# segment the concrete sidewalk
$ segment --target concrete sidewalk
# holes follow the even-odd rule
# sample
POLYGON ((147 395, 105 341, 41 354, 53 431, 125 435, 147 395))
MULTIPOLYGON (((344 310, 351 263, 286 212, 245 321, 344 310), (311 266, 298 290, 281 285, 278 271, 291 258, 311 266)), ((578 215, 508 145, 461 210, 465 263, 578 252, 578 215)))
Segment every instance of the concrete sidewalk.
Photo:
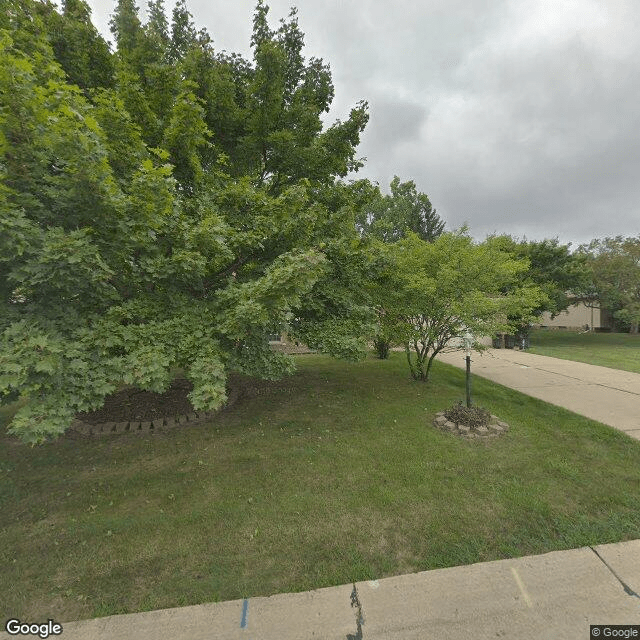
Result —
MULTIPOLYGON (((483 354, 472 354, 472 374, 487 378, 498 383, 622 430, 630 436, 640 440, 640 374, 577 362, 506 349, 490 349, 483 354)), ((461 350, 438 355, 439 360, 463 368, 465 364, 464 354, 461 350)))
MULTIPOLYGON (((328 588, 304 593, 278 595, 103 618, 63 624, 62 640, 135 640, 169 638, 173 640, 426 640, 494 640, 498 638, 525 640, 589 640, 589 624, 640 624, 640 540, 554 552, 541 555, 475 564, 328 588)), ((1 640, 16 637, 0 632, 1 640)))

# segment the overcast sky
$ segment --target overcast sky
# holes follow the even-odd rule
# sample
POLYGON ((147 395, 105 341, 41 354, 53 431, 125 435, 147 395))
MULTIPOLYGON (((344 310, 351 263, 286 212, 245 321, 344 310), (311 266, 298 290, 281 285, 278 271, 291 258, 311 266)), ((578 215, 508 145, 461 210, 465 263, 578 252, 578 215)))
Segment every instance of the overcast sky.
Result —
MULTIPOLYGON (((370 104, 370 119, 358 152, 368 160, 357 176, 369 177, 386 190, 394 174, 415 181, 419 190, 426 193, 450 230, 468 222, 472 235, 480 239, 495 231, 533 239, 554 238, 576 245, 596 237, 640 234, 640 3, 636 0, 431 0, 427 2, 403 0, 297 0, 299 24, 305 35, 305 57, 320 57, 331 66, 336 93, 330 120, 347 118, 350 108, 363 98, 370 104)), ((217 49, 251 56, 249 46, 254 0, 187 0, 197 28, 207 27, 217 49)), ((89 0, 95 24, 109 40, 108 20, 116 2, 111 0, 89 0)), ((269 17, 273 27, 288 14, 293 1, 271 0, 269 17)), ((165 0, 169 11, 173 0, 165 0)))

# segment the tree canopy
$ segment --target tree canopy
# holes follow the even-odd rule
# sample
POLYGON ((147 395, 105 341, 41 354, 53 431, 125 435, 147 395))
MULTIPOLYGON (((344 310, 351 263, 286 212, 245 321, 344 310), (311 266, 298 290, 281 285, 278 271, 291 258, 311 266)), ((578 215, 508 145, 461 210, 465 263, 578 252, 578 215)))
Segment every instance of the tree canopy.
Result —
MULTIPOLYGON (((401 182, 399 176, 395 176, 390 184, 390 194, 382 195, 378 186, 362 180, 359 189, 362 201, 357 218, 357 226, 361 236, 371 242, 374 253, 379 251, 377 243, 394 243, 413 233, 425 241, 433 241, 442 234, 445 225, 433 208, 429 199, 425 193, 418 192, 414 181, 401 182)), ((374 347, 380 360, 388 358, 392 340, 389 324, 389 315, 386 308, 388 282, 383 270, 371 273, 369 291, 371 298, 371 304, 377 315, 377 329, 374 341, 374 347), (375 278, 382 278, 378 283, 375 278)))
POLYGON ((9 0, 9 10, 0 20, 0 263, 0 398, 5 402, 21 397, 25 402, 11 423, 11 431, 31 443, 65 432, 77 412, 95 409, 122 383, 156 391, 167 389, 174 367, 182 367, 195 386, 189 397, 196 409, 215 409, 225 401, 227 375, 231 370, 273 379, 292 369, 292 359, 269 350, 267 336, 284 328, 313 347, 344 358, 364 355, 372 317, 362 290, 370 259, 356 230, 355 219, 361 197, 358 185, 341 180, 361 165, 355 151, 368 117, 364 101, 355 106, 346 120, 324 128, 320 116, 332 103, 333 87, 328 66, 321 59, 302 57, 304 39, 294 10, 274 31, 267 22, 268 8, 259 1, 254 17, 253 60, 215 52, 208 33, 196 30, 183 1, 176 5, 170 25, 161 0, 150 2, 148 23, 142 24, 133 0, 119 0, 111 23, 118 49, 113 54, 91 25, 89 7, 81 0, 66 1, 60 14, 48 2, 9 0))
POLYGON ((370 200, 360 213, 357 221, 358 227, 362 234, 375 238, 384 242, 394 242, 403 238, 410 232, 414 233, 426 241, 434 241, 444 230, 445 224, 433 207, 427 194, 418 191, 414 180, 401 182, 399 176, 395 176, 390 184, 390 194, 382 195, 378 188, 372 189, 370 200))
MULTIPOLYGON (((527 283, 537 285, 543 294, 533 312, 536 317, 545 312, 550 313, 552 317, 565 310, 574 302, 583 296, 588 276, 584 257, 578 252, 571 252, 570 245, 560 243, 557 238, 538 241, 521 240, 505 234, 491 237, 486 240, 494 246, 511 254, 518 259, 526 259, 530 267, 519 275, 520 285, 527 283)), ((517 313, 511 318, 518 332, 526 333, 530 325, 530 320, 528 312, 519 318, 517 313)))
MULTIPOLYGON (((366 101, 357 102, 344 120, 322 124, 335 96, 330 69, 322 59, 304 56, 304 39, 295 8, 274 28, 268 20, 269 7, 258 0, 253 18, 251 59, 215 50, 213 37, 196 26, 184 0, 178 0, 169 17, 161 0, 149 0, 145 23, 134 0, 117 0, 110 24, 117 46, 114 53, 95 28, 85 0, 63 0, 60 11, 50 0, 6 0, 0 23, 0 403, 22 400, 9 431, 34 444, 64 433, 78 413, 102 407, 105 397, 124 384, 164 392, 178 368, 194 383, 189 397, 195 409, 214 410, 224 403, 229 372, 275 379, 293 370, 293 359, 269 349, 268 335, 284 331, 316 350, 352 360, 366 355, 367 340, 375 335, 405 346, 413 377, 427 380, 433 359, 463 327, 488 334, 539 307, 545 299, 526 270, 539 256, 530 246, 522 260, 496 241, 476 244, 463 232, 444 234, 444 223, 415 183, 394 178, 385 196, 369 181, 350 177, 364 164, 356 152, 369 115, 366 101)), ((562 263, 562 247, 544 246, 538 262, 543 271, 557 252, 562 263)))
POLYGON ((590 289, 593 296, 598 298, 601 307, 611 311, 619 326, 627 329, 632 333, 638 333, 640 322, 640 237, 629 237, 618 236, 596 239, 580 248, 580 253, 585 257, 590 289))
MULTIPOLYGON (((468 330, 476 337, 491 335, 501 330, 507 331, 513 329, 513 322, 508 319, 514 316, 531 318, 544 295, 535 284, 521 281, 521 275, 527 272, 530 263, 525 259, 517 259, 510 252, 502 250, 490 242, 474 243, 464 228, 454 233, 444 233, 430 244, 412 233, 396 243, 380 246, 388 262, 385 277, 379 281, 386 291, 386 302, 383 320, 386 332, 393 343, 403 345, 412 377, 417 380, 428 381, 434 358, 468 330)), ((482 347, 476 342, 476 349, 482 347)))

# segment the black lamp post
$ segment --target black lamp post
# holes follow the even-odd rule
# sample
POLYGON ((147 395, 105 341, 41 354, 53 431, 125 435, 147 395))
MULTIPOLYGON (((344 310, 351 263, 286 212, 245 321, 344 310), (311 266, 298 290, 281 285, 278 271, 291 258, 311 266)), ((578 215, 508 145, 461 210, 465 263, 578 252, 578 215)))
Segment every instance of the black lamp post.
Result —
POLYGON ((464 337, 464 346, 466 353, 466 406, 471 408, 471 373, 470 369, 471 361, 471 352, 473 341, 473 337, 469 330, 467 330, 464 337))

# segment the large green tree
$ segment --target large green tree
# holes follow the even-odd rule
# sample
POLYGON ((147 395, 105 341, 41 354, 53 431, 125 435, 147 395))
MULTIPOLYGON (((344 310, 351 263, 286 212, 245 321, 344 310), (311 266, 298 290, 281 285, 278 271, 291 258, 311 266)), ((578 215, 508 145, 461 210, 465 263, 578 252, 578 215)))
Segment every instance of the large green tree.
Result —
POLYGON ((46 26, 46 32, 56 60, 65 71, 67 81, 86 90, 98 87, 108 87, 113 85, 114 61, 108 44, 101 36, 91 21, 91 11, 85 0, 62 0, 60 14, 49 0, 43 0, 36 7, 46 26))
POLYGON ((367 118, 365 105, 357 106, 348 120, 323 129, 318 117, 333 97, 328 69, 322 62, 301 60, 302 40, 294 15, 275 32, 266 25, 266 6, 257 5, 253 65, 234 56, 217 57, 202 31, 193 39, 184 14, 174 15, 172 41, 160 16, 161 3, 155 2, 152 27, 140 23, 134 3, 120 0, 112 23, 117 37, 113 81, 83 89, 69 83, 70 76, 56 58, 46 20, 34 0, 22 0, 11 4, 11 14, 0 19, 0 286, 0 397, 3 403, 18 398, 25 402, 11 423, 11 431, 31 443, 65 432, 77 412, 98 408, 122 382, 158 392, 166 389, 175 366, 182 368, 195 385, 190 396, 195 409, 214 409, 224 403, 229 370, 272 379, 292 370, 292 359, 269 350, 267 336, 286 328, 313 347, 345 358, 364 355, 371 316, 363 292, 369 262, 354 224, 361 198, 359 186, 339 180, 357 166, 354 151, 367 118), (157 63, 173 81, 159 91, 157 63), (158 49, 168 52, 165 58, 150 53, 158 49))
POLYGON ((445 223, 433 208, 428 195, 418 191, 415 183, 412 179, 402 183, 397 175, 390 183, 390 194, 384 195, 377 191, 358 216, 358 229, 364 234, 385 242, 394 242, 403 238, 410 232, 414 233, 424 240, 433 241, 444 232, 445 223))
POLYGON ((629 237, 618 236, 596 239, 587 245, 583 245, 579 251, 585 256, 591 292, 596 295, 601 307, 611 311, 619 326, 628 329, 630 333, 638 333, 640 324, 640 237, 629 237))
POLYGON ((474 243, 464 229, 454 233, 444 233, 433 242, 427 242, 411 233, 397 243, 379 246, 388 261, 384 285, 386 289, 385 324, 393 342, 404 346, 411 375, 415 380, 428 381, 434 358, 468 330, 477 338, 493 334, 500 330, 510 330, 513 324, 507 319, 517 313, 521 317, 532 313, 542 297, 541 291, 533 284, 519 281, 520 274, 526 272, 529 266, 527 260, 517 260, 511 253, 501 250, 491 243, 474 243))
POLYGON ((367 104, 363 101, 351 110, 349 117, 345 122, 338 121, 323 131, 321 115, 329 111, 334 95, 334 89, 329 68, 321 59, 311 57, 307 62, 303 55, 304 36, 299 27, 295 8, 291 12, 288 20, 281 20, 278 30, 271 30, 267 22, 268 7, 259 0, 254 17, 254 28, 252 40, 254 64, 252 70, 245 75, 241 70, 241 105, 245 115, 245 126, 240 130, 233 153, 244 170, 256 176, 257 183, 267 185, 271 193, 277 193, 304 177, 316 185, 327 185, 362 166, 362 162, 356 158, 355 151, 360 135, 368 121, 367 104))
MULTIPOLYGON (((210 35, 203 29, 197 32, 184 2, 179 2, 173 12, 171 26, 161 20, 162 6, 159 2, 149 4, 150 23, 141 25, 134 0, 118 0, 111 24, 117 44, 118 86, 125 106, 141 129, 144 140, 149 146, 161 146, 174 115, 171 108, 181 95, 184 103, 186 81, 202 110, 202 121, 210 133, 209 144, 200 151, 200 160, 205 173, 223 154, 228 160, 227 169, 233 176, 251 176, 253 184, 267 189, 274 196, 303 179, 315 187, 331 184, 363 166, 355 154, 360 136, 368 121, 367 103, 362 101, 353 108, 345 121, 337 121, 325 129, 321 116, 330 109, 334 92, 329 66, 320 59, 303 57, 304 35, 299 26, 295 8, 274 30, 268 23, 269 7, 259 0, 255 10, 251 43, 254 58, 250 61, 237 54, 215 53, 210 35)), ((191 176, 192 171, 181 172, 177 165, 176 177, 191 176)))
MULTIPOLYGON (((578 299, 582 299, 588 279, 584 256, 579 252, 572 252, 569 244, 561 244, 557 238, 538 241, 514 238, 506 234, 488 238, 487 242, 519 259, 527 259, 529 268, 521 273, 519 279, 520 286, 527 283, 538 285, 543 294, 533 312, 536 317, 547 311, 553 317, 565 310, 578 299)), ((530 313, 520 316, 516 313, 511 317, 517 334, 526 335, 530 326, 530 313)))

